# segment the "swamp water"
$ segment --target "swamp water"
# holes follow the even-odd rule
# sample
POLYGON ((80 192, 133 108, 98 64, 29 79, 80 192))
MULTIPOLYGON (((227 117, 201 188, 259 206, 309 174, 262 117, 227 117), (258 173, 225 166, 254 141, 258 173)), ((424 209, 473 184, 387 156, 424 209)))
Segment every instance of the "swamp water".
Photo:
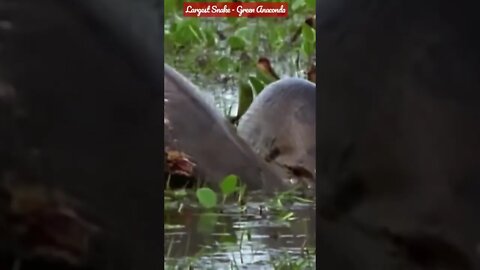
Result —
POLYGON ((165 223, 165 269, 311 269, 315 269, 315 207, 313 202, 304 199, 294 202, 279 198, 265 198, 256 194, 257 198, 248 198, 249 202, 242 207, 235 203, 227 204, 211 210, 202 209, 194 200, 183 199, 176 201, 166 196, 164 217, 165 223))

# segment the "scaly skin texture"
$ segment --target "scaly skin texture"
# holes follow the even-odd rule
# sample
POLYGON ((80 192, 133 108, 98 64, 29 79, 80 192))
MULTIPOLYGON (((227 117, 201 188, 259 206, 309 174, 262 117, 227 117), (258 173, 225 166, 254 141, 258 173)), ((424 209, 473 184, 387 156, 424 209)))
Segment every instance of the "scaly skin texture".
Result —
POLYGON ((233 126, 213 108, 207 104, 197 92, 196 87, 182 75, 169 66, 165 65, 164 87, 165 95, 164 105, 165 123, 165 146, 173 150, 180 151, 190 156, 198 169, 197 176, 211 183, 213 187, 218 187, 218 183, 228 174, 237 174, 243 182, 247 184, 248 190, 262 189, 268 192, 285 189, 289 186, 281 182, 281 178, 262 161, 236 133, 233 126))
POLYGON ((285 78, 270 84, 258 95, 240 120, 238 127, 238 134, 273 168, 285 179, 294 179, 314 186, 315 180, 315 160, 316 144, 315 133, 316 93, 315 84, 299 78, 285 78))

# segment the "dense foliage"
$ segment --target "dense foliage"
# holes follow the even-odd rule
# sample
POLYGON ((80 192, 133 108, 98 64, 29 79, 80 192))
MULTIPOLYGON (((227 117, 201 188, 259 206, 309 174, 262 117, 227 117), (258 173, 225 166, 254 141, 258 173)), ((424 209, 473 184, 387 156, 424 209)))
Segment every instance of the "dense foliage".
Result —
POLYGON ((315 13, 315 0, 289 0, 288 18, 191 18, 183 17, 183 1, 165 1, 165 62, 173 66, 188 77, 203 90, 208 91, 215 95, 216 105, 223 109, 226 114, 234 115, 241 114, 254 96, 268 83, 276 78, 259 70, 257 63, 260 58, 268 59, 276 73, 280 76, 295 76, 307 78, 307 71, 313 67, 315 62, 315 29, 304 21, 311 20, 315 13), (229 112, 233 105, 234 110, 229 112))

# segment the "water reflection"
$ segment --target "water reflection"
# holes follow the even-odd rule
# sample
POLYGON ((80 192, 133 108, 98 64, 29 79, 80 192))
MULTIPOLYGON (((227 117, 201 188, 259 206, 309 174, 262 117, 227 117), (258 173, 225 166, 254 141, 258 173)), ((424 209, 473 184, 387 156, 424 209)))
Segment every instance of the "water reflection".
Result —
POLYGON ((287 259, 297 262, 301 257, 310 263, 301 269, 315 269, 314 253, 307 249, 315 246, 315 208, 311 205, 303 205, 290 209, 294 214, 295 220, 285 221, 280 214, 266 213, 272 211, 259 211, 258 205, 250 204, 245 214, 233 208, 224 210, 222 214, 215 214, 192 208, 185 208, 180 212, 176 210, 165 210, 165 260, 166 266, 176 266, 176 269, 188 269, 189 264, 195 269, 274 269, 272 263, 287 259))

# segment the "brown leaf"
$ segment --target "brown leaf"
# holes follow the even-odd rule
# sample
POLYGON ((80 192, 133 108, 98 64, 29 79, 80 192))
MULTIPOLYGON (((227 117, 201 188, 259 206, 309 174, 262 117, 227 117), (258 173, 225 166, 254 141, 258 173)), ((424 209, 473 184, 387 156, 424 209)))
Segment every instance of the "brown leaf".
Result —
POLYGON ((279 80, 279 77, 273 69, 273 68, 270 62, 267 58, 261 56, 257 62, 257 68, 264 73, 265 73, 278 80, 279 80))
POLYGON ((167 170, 172 174, 182 175, 185 176, 189 177, 193 177, 194 171, 194 169, 196 165, 188 155, 182 152, 173 150, 165 150, 167 165, 167 170))

